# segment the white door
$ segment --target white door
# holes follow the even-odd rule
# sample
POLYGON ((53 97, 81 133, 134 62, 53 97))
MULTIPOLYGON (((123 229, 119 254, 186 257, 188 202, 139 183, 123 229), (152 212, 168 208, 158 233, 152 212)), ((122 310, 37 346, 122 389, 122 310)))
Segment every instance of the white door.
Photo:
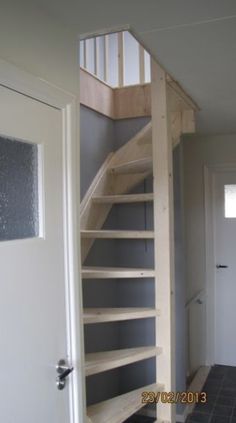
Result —
POLYGON ((236 334, 235 330, 236 318, 236 172, 225 172, 216 173, 214 176, 214 202, 213 206, 214 214, 214 226, 215 270, 215 363, 219 364, 236 366, 236 334))
POLYGON ((67 359, 66 309, 65 294, 65 268, 63 175, 62 115, 61 111, 3 87, 0 87, 0 243, 0 361, 1 365, 0 390, 0 421, 6 423, 69 423, 69 390, 70 376, 68 376, 66 389, 59 391, 56 386, 56 363, 63 358, 67 359))

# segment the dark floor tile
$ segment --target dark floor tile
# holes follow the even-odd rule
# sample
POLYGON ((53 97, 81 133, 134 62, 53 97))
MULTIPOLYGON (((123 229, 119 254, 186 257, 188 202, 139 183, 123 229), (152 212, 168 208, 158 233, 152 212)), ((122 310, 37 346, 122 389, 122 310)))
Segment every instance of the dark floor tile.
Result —
POLYGON ((233 407, 229 407, 221 405, 215 405, 213 410, 213 414, 216 415, 228 417, 231 416, 231 415, 233 411, 233 407))
POLYGON ((213 415, 210 420, 210 423, 231 423, 231 419, 230 417, 220 416, 213 415))
POLYGON ((231 396, 221 396, 220 394, 217 398, 216 403, 216 405, 221 405, 233 407, 235 403, 235 398, 231 396))
POLYGON ((210 414, 213 410, 213 409, 215 402, 207 402, 205 403, 200 403, 196 404, 195 409, 194 407, 194 411, 200 412, 203 413, 208 413, 210 414))
POLYGON ((187 423, 210 423, 210 414, 195 412, 193 412, 188 416, 187 423))
POLYGON ((220 392, 219 390, 219 395, 222 396, 227 396, 234 397, 236 401, 236 389, 233 389, 225 387, 221 387, 220 392))

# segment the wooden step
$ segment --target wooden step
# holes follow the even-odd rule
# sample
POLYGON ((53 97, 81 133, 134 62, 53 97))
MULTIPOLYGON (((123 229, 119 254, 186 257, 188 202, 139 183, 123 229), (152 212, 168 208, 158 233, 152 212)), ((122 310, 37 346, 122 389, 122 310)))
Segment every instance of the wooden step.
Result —
POLYGON ((151 385, 143 386, 143 387, 113 398, 93 405, 87 408, 87 414, 93 423, 121 423, 143 407, 144 405, 142 402, 142 392, 162 392, 164 389, 164 385, 160 384, 153 384, 151 385))
POLYGON ((97 196, 93 197, 92 201, 95 203, 104 204, 114 204, 131 203, 148 202, 152 202, 154 198, 153 193, 144 193, 142 194, 133 194, 115 195, 111 195, 97 196))
POLYGON ((93 353, 86 354, 85 359, 85 375, 88 376, 113 369, 133 363, 139 361, 147 359, 155 356, 161 354, 162 350, 160 347, 153 346, 149 347, 142 347, 125 349, 93 353))
POLYGON ((160 315, 160 310, 153 308, 138 308, 134 307, 130 308, 122 308, 85 308, 83 316, 84 316, 84 324, 100 323, 105 322, 122 321, 126 320, 141 319, 155 317, 160 315))
POLYGON ((143 158, 136 160, 131 161, 114 166, 109 169, 109 173, 110 172, 114 174, 134 174, 150 172, 151 174, 153 165, 152 162, 152 157, 145 157, 147 158, 143 158))
POLYGON ((82 270, 82 278, 85 279, 101 279, 124 278, 148 278, 155 277, 155 272, 153 269, 131 268, 126 268, 100 267, 83 267, 82 270))
POLYGON ((82 230, 81 233, 81 237, 84 239, 116 239, 154 239, 154 231, 150 231, 120 230, 82 230))

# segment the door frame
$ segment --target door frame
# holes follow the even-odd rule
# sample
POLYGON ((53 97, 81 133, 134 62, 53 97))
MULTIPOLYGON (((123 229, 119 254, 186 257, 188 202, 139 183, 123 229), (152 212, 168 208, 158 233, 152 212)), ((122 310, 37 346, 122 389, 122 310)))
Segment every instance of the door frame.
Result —
POLYGON ((24 95, 55 108, 59 109, 62 113, 63 151, 63 183, 64 201, 63 208, 64 228, 65 256, 65 292, 66 308, 67 350, 68 358, 74 369, 68 385, 69 395, 70 423, 83 423, 85 419, 84 359, 83 339, 82 302, 81 274, 80 261, 80 246, 77 235, 78 233, 80 197, 78 188, 80 175, 78 168, 79 158, 79 152, 78 107, 78 97, 44 80, 18 68, 4 60, 0 59, 0 85, 11 90, 24 95))
POLYGON ((236 172, 236 163, 223 163, 219 164, 208 164, 204 166, 204 192, 205 214, 205 275, 206 297, 206 365, 211 366, 215 364, 215 281, 215 265, 216 261, 214 243, 214 201, 213 183, 215 174, 223 172, 236 172))

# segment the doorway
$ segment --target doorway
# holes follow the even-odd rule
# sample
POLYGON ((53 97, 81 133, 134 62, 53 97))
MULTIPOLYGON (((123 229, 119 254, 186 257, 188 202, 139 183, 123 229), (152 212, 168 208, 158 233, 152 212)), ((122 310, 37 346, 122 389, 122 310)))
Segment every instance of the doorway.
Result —
POLYGON ((236 340, 234 335, 235 307, 236 286, 235 281, 236 270, 235 261, 236 219, 236 199, 235 195, 236 179, 236 166, 232 165, 208 167, 205 171, 206 217, 206 255, 207 297, 207 355, 208 364, 218 364, 232 366, 236 366, 236 340))

